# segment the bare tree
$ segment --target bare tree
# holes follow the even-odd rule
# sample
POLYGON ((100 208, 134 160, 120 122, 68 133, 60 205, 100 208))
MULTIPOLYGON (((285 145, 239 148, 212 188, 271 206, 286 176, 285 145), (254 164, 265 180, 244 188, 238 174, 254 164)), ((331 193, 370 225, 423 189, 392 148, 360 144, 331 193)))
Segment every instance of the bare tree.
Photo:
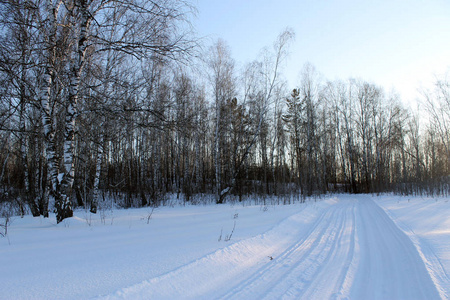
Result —
POLYGON ((222 203, 224 195, 226 190, 222 190, 223 186, 222 179, 222 148, 224 141, 224 127, 227 126, 227 121, 222 117, 222 112, 227 100, 234 98, 236 93, 235 88, 236 81, 234 73, 234 61, 231 57, 230 51, 223 41, 220 40, 210 48, 210 56, 208 60, 208 64, 211 71, 210 76, 210 80, 214 97, 215 124, 214 145, 215 182, 216 182, 215 194, 216 194, 216 203, 222 203))
POLYGON ((430 117, 430 125, 435 129, 440 140, 446 152, 447 160, 450 160, 450 84, 446 78, 440 80, 436 80, 434 90, 432 91, 426 91, 422 94, 425 99, 425 107, 430 117))

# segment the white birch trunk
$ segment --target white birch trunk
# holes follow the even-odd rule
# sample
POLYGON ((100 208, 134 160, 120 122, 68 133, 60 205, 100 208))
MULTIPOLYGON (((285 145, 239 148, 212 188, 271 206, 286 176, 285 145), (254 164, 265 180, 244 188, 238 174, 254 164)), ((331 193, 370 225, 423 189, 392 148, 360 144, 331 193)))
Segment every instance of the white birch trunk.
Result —
MULTIPOLYGON (((55 131, 53 123, 53 116, 50 102, 51 100, 51 91, 53 72, 53 65, 55 58, 56 36, 57 25, 56 22, 58 12, 61 1, 57 1, 55 5, 51 0, 47 0, 46 4, 47 14, 47 18, 44 22, 44 30, 48 31, 44 46, 45 48, 43 58, 44 73, 42 77, 39 99, 40 104, 45 138, 44 141, 44 147, 47 159, 48 173, 47 179, 55 194, 55 198, 58 198, 58 160, 56 159, 55 144, 55 131)), ((48 206, 49 186, 43 196, 43 203, 48 206)), ((48 207, 43 207, 44 217, 48 217, 48 207)))
MULTIPOLYGON (((101 165, 103 156, 104 148, 104 143, 105 135, 102 131, 100 141, 97 147, 97 153, 96 164, 94 181, 93 192, 93 196, 90 209, 91 213, 96 213, 97 211, 98 204, 99 200, 99 186, 101 169, 101 165)), ((103 128, 103 124, 99 126, 103 128)))
POLYGON ((75 134, 76 124, 77 106, 79 91, 81 73, 85 62, 85 55, 87 47, 87 38, 90 22, 87 5, 87 1, 78 1, 77 4, 80 11, 80 32, 77 38, 71 65, 71 74, 68 100, 66 104, 64 155, 64 170, 60 188, 61 197, 57 201, 56 205, 57 213, 57 219, 61 221, 64 219, 73 215, 72 206, 70 200, 74 179, 75 170, 74 169, 74 154, 75 134))
POLYGON ((28 162, 27 155, 27 145, 26 141, 27 141, 25 133, 26 128, 25 119, 24 115, 26 107, 25 102, 24 104, 25 99, 22 99, 21 102, 20 118, 19 122, 20 134, 20 152, 22 161, 22 165, 24 173, 24 185, 27 199, 30 193, 29 178, 28 162))
POLYGON ((215 156, 215 167, 216 187, 216 203, 221 203, 221 167, 220 146, 220 113, 220 104, 218 99, 216 99, 216 119, 215 140, 215 148, 214 152, 215 156))

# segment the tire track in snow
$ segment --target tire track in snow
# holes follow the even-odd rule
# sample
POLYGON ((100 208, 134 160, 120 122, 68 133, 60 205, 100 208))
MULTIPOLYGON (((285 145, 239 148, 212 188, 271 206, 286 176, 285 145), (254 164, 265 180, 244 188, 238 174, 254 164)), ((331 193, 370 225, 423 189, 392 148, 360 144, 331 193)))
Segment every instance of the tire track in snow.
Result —
MULTIPOLYGON (((334 262, 335 255, 344 230, 345 217, 344 216, 345 212, 340 208, 332 211, 330 218, 335 219, 335 222, 329 222, 327 227, 323 235, 318 241, 310 253, 300 258, 299 262, 295 268, 291 270, 289 274, 290 282, 283 279, 263 298, 268 299, 273 299, 285 297, 292 299, 312 299, 312 297, 321 298, 330 294, 328 290, 333 289, 334 282, 338 277, 333 276, 331 277, 326 275, 332 274, 334 270, 331 270, 336 266, 331 265, 331 269, 327 269, 332 261, 334 262)), ((335 270, 342 268, 334 268, 335 270)))
POLYGON ((301 292, 296 298, 303 299, 324 298, 340 298, 346 294, 346 288, 349 288, 353 280, 354 274, 356 270, 357 256, 355 256, 356 240, 356 220, 355 209, 356 211, 355 201, 346 207, 340 208, 340 214, 343 220, 339 229, 339 234, 333 242, 333 247, 332 251, 328 252, 327 260, 323 263, 318 271, 314 275, 314 279, 310 284, 306 290, 301 292))
POLYGON ((285 297, 291 299, 305 299, 330 297, 334 291, 339 290, 347 277, 353 257, 355 230, 354 221, 354 205, 344 205, 340 203, 329 208, 311 227, 308 233, 297 243, 291 247, 266 267, 258 271, 222 297, 222 299, 277 299, 285 297))
POLYGON ((344 295, 347 295, 353 281, 355 272, 359 259, 359 248, 357 236, 356 219, 356 206, 354 203, 351 209, 351 222, 350 245, 349 250, 339 281, 336 286, 337 293, 333 294, 333 298, 340 298, 344 295))

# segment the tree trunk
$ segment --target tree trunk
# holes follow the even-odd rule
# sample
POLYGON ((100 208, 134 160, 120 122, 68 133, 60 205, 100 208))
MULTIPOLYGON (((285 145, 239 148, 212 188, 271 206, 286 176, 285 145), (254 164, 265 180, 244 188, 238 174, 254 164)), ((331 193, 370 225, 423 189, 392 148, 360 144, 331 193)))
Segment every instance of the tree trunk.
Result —
MULTIPOLYGON (((103 157, 104 143, 105 133, 101 131, 101 137, 99 142, 97 145, 97 153, 96 162, 95 173, 93 189, 93 194, 92 198, 90 211, 95 214, 97 212, 99 196, 99 186, 101 170, 102 159, 103 157)), ((102 128, 102 125, 100 125, 100 128, 102 128)))

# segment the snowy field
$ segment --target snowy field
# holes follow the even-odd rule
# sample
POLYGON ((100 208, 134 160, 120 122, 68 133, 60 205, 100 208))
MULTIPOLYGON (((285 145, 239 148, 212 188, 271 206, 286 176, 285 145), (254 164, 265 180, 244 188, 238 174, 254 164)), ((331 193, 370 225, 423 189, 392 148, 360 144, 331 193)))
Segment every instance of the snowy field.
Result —
POLYGON ((85 211, 76 211, 75 216, 57 225, 54 216, 50 218, 14 217, 8 231, 8 236, 0 239, 0 299, 448 299, 450 294, 450 204, 447 198, 433 198, 357 195, 336 195, 318 201, 310 200, 303 204, 272 206, 225 205, 160 207, 152 212, 150 208, 102 211, 98 216, 85 211))

